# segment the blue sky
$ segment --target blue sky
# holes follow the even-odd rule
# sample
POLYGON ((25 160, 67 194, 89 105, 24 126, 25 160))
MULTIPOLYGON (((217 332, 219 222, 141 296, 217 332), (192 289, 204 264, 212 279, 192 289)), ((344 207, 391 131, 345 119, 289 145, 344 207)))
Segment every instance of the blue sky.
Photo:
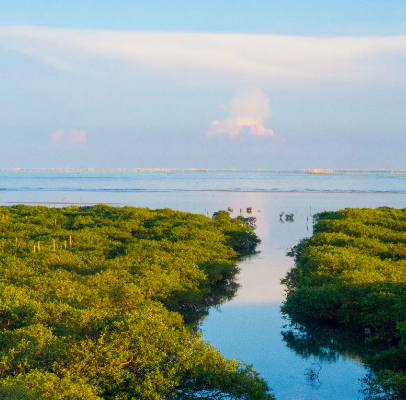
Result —
POLYGON ((397 1, 283 2, 261 1, 119 1, 39 1, 6 1, 0 5, 0 167, 101 167, 246 168, 406 168, 405 147, 406 103, 406 3, 397 1))
POLYGON ((248 2, 244 0, 201 1, 179 0, 170 1, 154 0, 127 0, 115 1, 97 0, 79 1, 43 0, 39 3, 28 0, 19 1, 3 0, 1 7, 0 22, 7 25, 12 24, 92 29, 206 32, 261 33, 272 33, 296 35, 361 35, 366 34, 387 35, 404 33, 406 20, 406 4, 398 0, 378 1, 358 0, 326 1, 320 0, 314 1, 286 0, 282 1, 256 0, 248 2))

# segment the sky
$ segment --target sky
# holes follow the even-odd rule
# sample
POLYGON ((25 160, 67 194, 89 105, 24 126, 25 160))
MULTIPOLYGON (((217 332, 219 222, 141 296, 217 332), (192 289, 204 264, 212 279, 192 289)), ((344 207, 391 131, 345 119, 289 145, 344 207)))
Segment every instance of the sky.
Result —
POLYGON ((406 169, 406 134, 406 1, 287 1, 232 0, 192 2, 188 0, 57 1, 1 0, 0 5, 0 168, 191 168, 286 169, 325 168, 406 169))

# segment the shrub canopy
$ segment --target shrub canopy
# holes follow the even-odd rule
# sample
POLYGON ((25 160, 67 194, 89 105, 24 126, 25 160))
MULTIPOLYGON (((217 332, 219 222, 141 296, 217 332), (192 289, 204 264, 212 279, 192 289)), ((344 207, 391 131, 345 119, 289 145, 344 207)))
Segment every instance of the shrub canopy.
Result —
POLYGON ((259 241, 248 224, 222 213, 215 219, 168 209, 156 210, 129 207, 117 208, 100 205, 89 207, 72 207, 57 209, 19 205, 0 209, 0 399, 86 399, 147 400, 172 399, 272 399, 266 383, 252 368, 234 360, 227 360, 209 344, 202 340, 196 328, 196 321, 206 314, 209 307, 231 297, 236 289, 233 277, 238 271, 236 264, 237 250, 246 249, 251 251, 259 241))

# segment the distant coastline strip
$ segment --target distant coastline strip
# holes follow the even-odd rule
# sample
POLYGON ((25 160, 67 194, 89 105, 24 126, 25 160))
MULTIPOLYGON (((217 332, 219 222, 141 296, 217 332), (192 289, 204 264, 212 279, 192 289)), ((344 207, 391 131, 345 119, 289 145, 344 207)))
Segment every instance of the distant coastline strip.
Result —
MULTIPOLYGON (((20 189, 8 189, 0 188, 0 191, 15 192, 86 192, 133 193, 191 193, 195 192, 202 193, 261 193, 310 194, 385 194, 383 195, 391 194, 406 195, 406 190, 401 191, 365 190, 337 190, 287 189, 286 190, 282 189, 69 189, 65 188, 45 189, 28 188, 20 189)), ((44 201, 43 203, 69 204, 73 204, 72 202, 44 201)), ((30 202, 24 202, 24 204, 38 204, 40 202, 32 201, 30 202)), ((126 203, 104 203, 102 204, 121 205, 126 203)), ((90 202, 88 203, 80 203, 83 204, 100 204, 95 202, 90 202)), ((16 203, 21 204, 21 202, 6 202, 9 203, 16 203)))
POLYGON ((276 169, 216 169, 194 168, 176 169, 178 168, 83 168, 0 168, 0 173, 8 174, 11 173, 37 173, 41 174, 45 173, 66 174, 109 174, 142 173, 165 174, 216 173, 251 173, 290 174, 331 175, 341 175, 394 176, 399 176, 406 177, 406 169, 324 169, 320 168, 310 169, 294 169, 290 170, 276 169))

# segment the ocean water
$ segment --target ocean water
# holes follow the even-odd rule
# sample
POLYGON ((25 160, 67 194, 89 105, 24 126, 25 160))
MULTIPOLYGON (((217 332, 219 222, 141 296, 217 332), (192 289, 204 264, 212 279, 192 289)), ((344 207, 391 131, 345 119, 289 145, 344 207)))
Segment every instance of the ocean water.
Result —
POLYGON ((7 205, 23 202, 59 206, 63 203, 117 203, 141 207, 160 208, 167 207, 211 216, 216 210, 233 208, 234 215, 246 214, 246 207, 252 207, 252 215, 257 218, 257 234, 262 240, 258 254, 241 261, 238 281, 242 285, 233 300, 210 312, 201 325, 204 339, 216 346, 226 357, 242 359, 266 378, 278 400, 305 399, 355 400, 362 399, 360 379, 368 372, 354 348, 343 343, 340 350, 320 348, 328 357, 321 355, 310 348, 297 352, 284 341, 282 332, 289 329, 289 321, 282 317, 279 309, 286 293, 280 281, 294 263, 285 253, 300 240, 312 234, 312 216, 317 212, 352 207, 369 207, 388 206, 402 208, 406 207, 406 175, 400 171, 342 171, 332 174, 311 174, 300 171, 85 171, 4 171, 0 173, 0 204, 7 205), (294 213, 294 222, 279 219, 280 212, 294 213), (318 371, 317 379, 310 379, 312 371, 318 371))
POLYGON ((174 170, 158 171, 150 170, 122 171, 116 170, 96 171, 36 171, 6 170, 2 169, 0 173, 0 190, 16 192, 48 192, 52 191, 81 192, 88 198, 85 193, 105 192, 120 193, 146 192, 197 191, 226 191, 295 192, 355 192, 406 193, 405 183, 406 171, 347 171, 339 170, 328 173, 307 173, 303 171, 234 171, 174 170))

